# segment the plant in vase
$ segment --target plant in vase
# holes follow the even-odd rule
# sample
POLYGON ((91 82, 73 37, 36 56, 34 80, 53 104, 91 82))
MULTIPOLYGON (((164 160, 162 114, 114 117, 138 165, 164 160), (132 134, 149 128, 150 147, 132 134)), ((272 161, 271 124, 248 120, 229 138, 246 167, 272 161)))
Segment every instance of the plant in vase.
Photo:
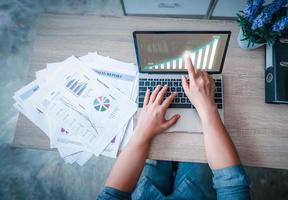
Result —
POLYGON ((239 12, 237 15, 238 17, 238 22, 240 26, 240 29, 237 40, 240 47, 246 49, 254 49, 259 47, 267 43, 269 45, 274 43, 276 39, 282 35, 288 27, 288 11, 286 7, 283 7, 287 4, 288 0, 274 0, 271 4, 263 5, 265 0, 249 0, 244 10, 239 12))

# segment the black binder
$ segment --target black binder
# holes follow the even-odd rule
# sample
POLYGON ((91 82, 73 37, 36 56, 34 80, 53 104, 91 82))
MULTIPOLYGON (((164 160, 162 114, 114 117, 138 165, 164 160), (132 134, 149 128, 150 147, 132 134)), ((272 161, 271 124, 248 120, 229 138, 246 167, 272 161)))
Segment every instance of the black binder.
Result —
POLYGON ((287 37, 282 37, 277 40, 274 45, 266 45, 266 58, 265 79, 265 103, 283 103, 288 104, 288 34, 287 37))

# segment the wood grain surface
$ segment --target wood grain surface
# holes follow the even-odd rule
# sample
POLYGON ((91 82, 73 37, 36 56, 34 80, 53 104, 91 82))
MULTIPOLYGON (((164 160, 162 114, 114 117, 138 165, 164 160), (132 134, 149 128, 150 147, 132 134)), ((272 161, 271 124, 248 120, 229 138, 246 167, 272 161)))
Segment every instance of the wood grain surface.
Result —
MULTIPOLYGON (((40 17, 32 54, 32 64, 27 82, 34 80, 36 71, 46 67, 46 63, 61 61, 72 55, 79 56, 95 51, 102 55, 128 62, 136 62, 134 47, 131 33, 136 30, 231 30, 232 34, 223 71, 224 85, 224 96, 225 124, 239 152, 242 161, 245 165, 288 169, 288 105, 270 105, 264 103, 264 47, 251 51, 246 51, 239 48, 236 41, 239 28, 236 22, 228 21, 162 18, 144 17, 112 17, 59 15, 45 14, 40 17)), ((171 133, 157 136, 153 141, 149 157, 155 159, 206 162, 205 152, 202 134, 188 133, 171 133)), ((18 121, 14 145, 32 148, 49 149, 49 140, 40 130, 21 114, 18 121)))

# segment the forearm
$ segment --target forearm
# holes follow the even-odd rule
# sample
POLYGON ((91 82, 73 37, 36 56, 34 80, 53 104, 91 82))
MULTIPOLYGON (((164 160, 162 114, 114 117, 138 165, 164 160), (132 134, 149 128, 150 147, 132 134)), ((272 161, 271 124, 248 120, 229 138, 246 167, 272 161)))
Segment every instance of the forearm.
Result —
POLYGON ((116 162, 106 182, 106 186, 112 187, 125 192, 132 192, 141 174, 146 159, 148 155, 150 144, 154 136, 163 132, 176 123, 180 116, 176 115, 169 119, 165 119, 165 115, 168 108, 176 96, 176 93, 171 94, 168 98, 164 99, 164 95, 167 93, 168 86, 166 85, 162 88, 158 85, 154 91, 150 95, 150 90, 147 89, 142 109, 137 126, 134 131, 134 134, 129 143, 127 147, 121 153, 116 162))
POLYGON ((202 114, 202 121, 204 140, 207 158, 209 164, 212 169, 218 169, 223 168, 234 165, 240 164, 240 160, 238 154, 234 145, 231 139, 222 122, 217 109, 216 106, 213 106, 206 111, 206 114, 202 114))
POLYGON ((121 152, 108 178, 105 185, 126 192, 131 192, 136 184, 140 176, 145 163, 146 157, 147 159, 150 143, 150 142, 143 141, 137 133, 134 134, 126 148, 121 152))

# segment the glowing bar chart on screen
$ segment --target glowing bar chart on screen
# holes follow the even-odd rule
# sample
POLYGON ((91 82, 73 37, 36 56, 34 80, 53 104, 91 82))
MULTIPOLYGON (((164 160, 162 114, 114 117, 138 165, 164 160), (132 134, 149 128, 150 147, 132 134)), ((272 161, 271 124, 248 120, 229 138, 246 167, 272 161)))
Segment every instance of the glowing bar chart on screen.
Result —
POLYGON ((158 69, 163 70, 167 69, 168 70, 181 70, 186 69, 185 62, 185 58, 190 55, 192 62, 196 68, 201 69, 212 69, 215 59, 217 48, 219 44, 219 37, 215 38, 214 38, 207 43, 198 47, 192 49, 185 52, 185 55, 180 55, 176 57, 162 61, 154 65, 145 66, 144 69, 149 70, 158 69))

